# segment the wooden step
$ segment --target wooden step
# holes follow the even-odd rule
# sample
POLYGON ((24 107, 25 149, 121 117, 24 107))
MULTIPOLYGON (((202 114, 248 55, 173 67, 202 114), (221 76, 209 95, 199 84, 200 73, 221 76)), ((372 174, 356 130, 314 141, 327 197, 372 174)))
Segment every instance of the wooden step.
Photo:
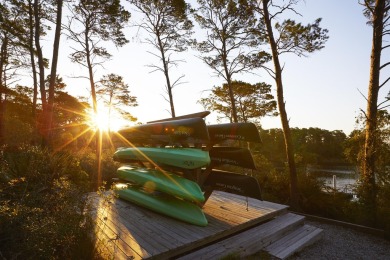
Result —
POLYGON ((322 229, 312 226, 308 225, 304 225, 290 232, 278 240, 266 247, 265 247, 264 251, 268 252, 271 255, 275 257, 280 259, 284 259, 301 250, 305 247, 312 244, 318 240, 322 237, 322 229))
POLYGON ((303 222, 305 217, 291 213, 286 213, 288 214, 281 215, 270 221, 228 238, 203 248, 181 257, 178 259, 217 259, 229 255, 240 257, 248 256, 256 253, 278 240, 288 232, 301 226, 303 226, 303 222))

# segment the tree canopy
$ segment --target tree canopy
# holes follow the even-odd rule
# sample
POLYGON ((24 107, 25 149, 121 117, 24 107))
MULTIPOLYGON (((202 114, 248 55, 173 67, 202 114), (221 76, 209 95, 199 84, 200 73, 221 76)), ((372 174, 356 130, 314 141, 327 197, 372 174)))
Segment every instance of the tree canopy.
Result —
POLYGON ((176 116, 173 95, 173 88, 181 83, 183 75, 173 81, 170 71, 174 65, 176 68, 181 60, 172 57, 174 54, 186 51, 189 44, 193 26, 192 21, 189 19, 190 5, 183 0, 171 0, 167 1, 161 0, 157 1, 153 0, 127 0, 131 3, 144 15, 144 19, 137 25, 149 34, 144 40, 158 52, 149 52, 158 58, 160 64, 151 64, 147 65, 154 71, 159 71, 164 74, 166 82, 166 92, 168 95, 168 101, 170 105, 170 112, 172 117, 176 116))
POLYGON ((194 14, 196 20, 202 29, 207 31, 207 36, 205 40, 199 40, 194 43, 195 47, 201 54, 200 58, 213 70, 218 77, 222 77, 227 83, 232 113, 233 122, 238 122, 237 111, 232 84, 234 75, 250 71, 261 66, 270 60, 269 54, 263 51, 252 51, 251 48, 258 46, 260 42, 259 38, 255 37, 252 30, 256 25, 256 20, 254 11, 249 1, 223 0, 225 1, 213 0, 198 0, 199 7, 194 14))
MULTIPOLYGON (((276 116, 276 102, 271 92, 271 85, 264 83, 260 83, 252 84, 240 81, 233 81, 231 84, 233 90, 235 102, 237 107, 237 116, 239 122, 253 122, 259 125, 262 117, 269 116, 276 116)), ((219 119, 228 118, 230 122, 233 122, 231 110, 232 106, 229 95, 228 86, 226 83, 221 86, 214 86, 211 91, 211 93, 207 98, 203 98, 198 102, 207 110, 214 111, 220 114, 219 119)))

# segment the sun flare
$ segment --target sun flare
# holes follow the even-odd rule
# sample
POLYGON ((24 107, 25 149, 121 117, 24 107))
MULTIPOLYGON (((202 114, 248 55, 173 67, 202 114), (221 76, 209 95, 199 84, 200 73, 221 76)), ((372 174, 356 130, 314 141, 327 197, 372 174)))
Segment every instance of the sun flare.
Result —
POLYGON ((112 131, 117 131, 121 128, 123 127, 123 122, 117 118, 113 115, 110 115, 108 111, 100 110, 96 113, 95 114, 93 110, 89 110, 91 111, 88 111, 88 122, 87 122, 91 129, 98 130, 105 132, 112 131))

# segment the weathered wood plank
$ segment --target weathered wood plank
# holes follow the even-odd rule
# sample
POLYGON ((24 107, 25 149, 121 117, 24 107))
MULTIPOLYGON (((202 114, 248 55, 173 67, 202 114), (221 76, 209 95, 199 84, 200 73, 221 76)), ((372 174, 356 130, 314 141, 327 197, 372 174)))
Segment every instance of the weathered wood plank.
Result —
MULTIPOLYGON (((179 225, 177 225, 177 221, 171 219, 160 215, 138 206, 134 205, 129 206, 122 208, 121 213, 123 218, 126 219, 129 224, 133 223, 134 228, 138 227, 142 230, 145 226, 162 236, 161 238, 165 239, 164 235, 172 235, 172 237, 176 238, 180 241, 186 240, 190 241, 193 239, 186 234, 186 230, 179 225), (132 216, 131 220, 134 220, 133 216, 138 216, 137 221, 130 222, 128 216, 132 216)), ((121 200, 117 200, 124 204, 130 204, 121 200)))
POLYGON ((284 259, 290 256, 296 252, 309 245, 315 242, 321 238, 322 229, 309 225, 305 225, 295 230, 265 248, 265 251, 274 256, 281 259, 284 259))
POLYGON ((217 259, 230 254, 236 254, 242 257, 253 254, 259 251, 264 247, 277 240, 279 236, 292 228, 303 224, 304 217, 290 213, 278 217, 273 220, 223 240, 179 258, 180 260, 189 259, 217 259))
POLYGON ((132 228, 130 233, 127 224, 127 222, 115 213, 111 213, 109 217, 100 216, 100 221, 114 232, 111 237, 117 237, 126 241, 127 242, 127 246, 131 248, 144 258, 150 256, 159 252, 161 250, 154 250, 155 246, 149 242, 148 237, 144 234, 148 232, 146 229, 142 229, 132 228))
POLYGON ((227 210, 229 214, 230 215, 239 217, 244 219, 241 221, 246 221, 254 218, 260 214, 263 215, 273 211, 272 210, 268 210, 268 211, 251 208, 247 209, 246 206, 238 205, 233 204, 229 205, 220 206, 215 204, 211 205, 211 204, 206 207, 208 208, 204 210, 207 211, 212 210, 222 212, 226 214, 227 210))
POLYGON ((213 196, 211 197, 212 199, 221 200, 225 200, 234 201, 245 204, 247 200, 249 204, 249 205, 253 207, 265 208, 277 210, 284 209, 288 208, 288 206, 267 201, 262 201, 252 198, 238 195, 221 191, 213 191, 213 196))
MULTIPOLYGON (((128 203, 117 200, 109 212, 108 220, 112 219, 112 222, 122 223, 126 228, 127 236, 135 237, 135 242, 133 242, 131 246, 138 248, 139 247, 143 248, 147 252, 143 254, 143 258, 147 258, 154 255, 158 254, 161 252, 174 248, 180 240, 171 242, 174 238, 167 236, 167 229, 159 230, 151 226, 152 221, 148 221, 149 217, 147 217, 142 213, 142 209, 137 207, 133 205, 129 205, 125 207, 119 205, 122 204, 126 205, 128 203), (132 218, 128 218, 129 215, 132 218)), ((119 234, 117 235, 123 236, 123 234, 119 234)), ((109 223, 111 222, 105 220, 109 223)))
POLYGON ((150 229, 147 223, 142 223, 142 221, 138 221, 139 226, 135 225, 119 215, 116 212, 112 211, 108 217, 103 220, 109 228, 111 228, 117 237, 126 241, 129 248, 133 248, 144 258, 150 257, 150 256, 158 254, 163 250, 166 250, 175 245, 175 243, 169 243, 170 239, 162 239, 162 241, 157 241, 154 239, 149 239, 155 234, 154 230, 150 229))
POLYGON ((133 256, 135 260, 136 259, 141 259, 141 257, 135 253, 126 254, 122 249, 117 246, 116 240, 112 238, 107 230, 103 230, 97 227, 96 226, 95 235, 97 236, 95 244, 95 247, 99 255, 103 257, 105 259, 110 259, 114 257, 116 257, 119 259, 127 259, 128 257, 129 256, 133 256))

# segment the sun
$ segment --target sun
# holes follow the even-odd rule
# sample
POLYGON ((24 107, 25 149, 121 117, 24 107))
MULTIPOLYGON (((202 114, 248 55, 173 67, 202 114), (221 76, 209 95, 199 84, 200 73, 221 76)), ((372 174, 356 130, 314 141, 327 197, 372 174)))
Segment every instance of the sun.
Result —
POLYGON ((110 113, 104 109, 100 109, 97 113, 94 113, 92 109, 88 111, 88 116, 87 123, 90 127, 91 129, 98 130, 105 132, 113 131, 117 131, 123 127, 123 122, 113 114, 110 115, 110 113))

